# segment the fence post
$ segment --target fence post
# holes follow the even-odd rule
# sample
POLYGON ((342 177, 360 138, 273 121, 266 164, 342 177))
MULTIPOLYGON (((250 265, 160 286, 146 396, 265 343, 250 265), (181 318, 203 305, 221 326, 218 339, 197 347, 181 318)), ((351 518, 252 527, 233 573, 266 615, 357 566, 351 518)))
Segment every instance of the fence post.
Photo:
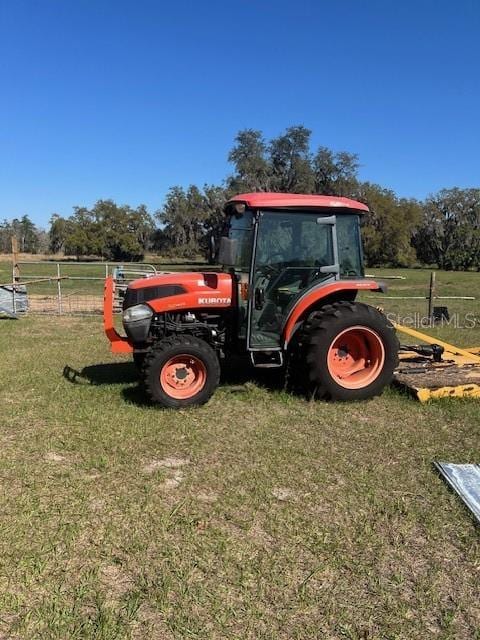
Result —
POLYGON ((430 277, 429 293, 428 300, 428 318, 431 319, 433 314, 433 309, 435 296, 436 274, 433 270, 430 277))
POLYGON ((61 278, 61 274, 60 263, 57 263, 57 281, 58 303, 58 311, 60 315, 61 315, 63 311, 62 302, 61 281, 60 276, 61 278))
POLYGON ((16 236, 12 236, 11 240, 12 256, 12 303, 13 313, 16 314, 16 284, 19 280, 20 276, 18 262, 18 241, 16 236))

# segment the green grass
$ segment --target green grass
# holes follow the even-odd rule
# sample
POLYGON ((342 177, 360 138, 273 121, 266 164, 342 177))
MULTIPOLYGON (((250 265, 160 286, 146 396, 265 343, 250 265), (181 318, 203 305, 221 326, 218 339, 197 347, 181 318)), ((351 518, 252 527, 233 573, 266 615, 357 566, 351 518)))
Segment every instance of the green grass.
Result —
MULTIPOLYGON (((163 411, 146 404, 132 365, 124 358, 109 355, 99 319, 29 317, 18 321, 0 321, 1 475, 0 534, 0 639, 162 639, 166 638, 263 639, 480 639, 480 550, 478 529, 458 498, 450 492, 431 467, 434 458, 460 462, 480 461, 480 403, 476 401, 445 401, 422 405, 389 388, 380 398, 364 403, 342 404, 311 402, 284 393, 271 373, 223 384, 205 407, 187 411, 163 411)), ((480 296, 479 274, 438 274, 443 290, 480 296)), ((391 281, 391 295, 405 285, 424 291, 428 272, 414 272, 404 281, 391 281)), ((473 330, 442 329, 445 335, 467 344, 480 344, 480 326, 473 330)), ((448 302, 449 308, 478 310, 478 302, 448 302)), ((402 300, 401 313, 409 312, 408 302, 402 300)))

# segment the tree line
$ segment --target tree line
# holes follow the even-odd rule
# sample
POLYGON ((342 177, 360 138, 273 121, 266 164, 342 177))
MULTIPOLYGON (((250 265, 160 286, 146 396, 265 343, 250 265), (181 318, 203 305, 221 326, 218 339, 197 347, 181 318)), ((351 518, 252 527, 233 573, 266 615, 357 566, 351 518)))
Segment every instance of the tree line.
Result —
POLYGON ((48 251, 49 247, 49 236, 44 230, 38 229, 26 214, 19 219, 15 218, 10 221, 5 219, 0 224, 0 253, 10 253, 12 248, 11 238, 15 236, 17 238, 19 251, 26 253, 42 253, 48 251))
POLYGON ((228 157, 234 171, 219 185, 174 186, 168 191, 163 206, 152 215, 143 204, 136 208, 118 205, 110 200, 100 200, 92 207, 75 207, 70 218, 52 214, 48 235, 36 228, 27 216, 0 225, 0 251, 10 251, 10 238, 13 233, 19 240, 20 250, 33 253, 44 251, 47 243, 49 252, 77 256, 94 256, 116 261, 141 260, 147 252, 156 252, 173 257, 194 258, 207 253, 210 238, 219 234, 224 203, 234 194, 253 191, 271 191, 346 196, 366 203, 371 211, 362 218, 364 251, 368 266, 406 267, 426 264, 452 270, 480 269, 480 189, 444 189, 422 201, 400 197, 391 189, 359 179, 359 157, 346 151, 336 152, 324 146, 312 149, 310 130, 302 126, 292 126, 277 137, 267 141, 261 131, 250 129, 239 131, 228 157))

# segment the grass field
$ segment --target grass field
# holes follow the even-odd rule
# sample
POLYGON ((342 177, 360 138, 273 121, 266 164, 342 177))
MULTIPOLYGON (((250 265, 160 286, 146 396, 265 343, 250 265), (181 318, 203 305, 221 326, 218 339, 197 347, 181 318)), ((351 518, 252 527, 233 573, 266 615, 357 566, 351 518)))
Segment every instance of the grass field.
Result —
MULTIPOLYGON (((5 639, 261 639, 480 639, 480 534, 468 512, 434 472, 431 461, 480 462, 480 401, 453 400, 421 405, 394 389, 367 403, 339 404, 312 402, 286 394, 273 374, 230 378, 203 408, 181 412, 163 411, 147 404, 130 361, 109 355, 99 318, 28 317, 18 321, 0 321, 0 396, 1 400, 0 467, 2 490, 0 512, 0 638, 5 639)), ((450 312, 479 314, 480 274, 438 273, 441 295, 475 295, 475 302, 448 301, 450 312)), ((391 295, 424 294, 429 272, 408 271, 406 281, 391 281, 391 295)), ((473 329, 446 327, 436 332, 462 345, 480 345, 480 324, 473 329)), ((405 316, 426 308, 424 301, 377 301, 388 310, 405 316)))

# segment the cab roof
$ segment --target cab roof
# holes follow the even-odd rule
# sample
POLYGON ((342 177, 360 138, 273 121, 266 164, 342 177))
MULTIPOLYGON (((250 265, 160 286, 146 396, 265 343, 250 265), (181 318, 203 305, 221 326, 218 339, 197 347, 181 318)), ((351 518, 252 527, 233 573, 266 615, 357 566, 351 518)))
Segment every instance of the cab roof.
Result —
POLYGON ((230 205, 236 203, 243 203, 250 208, 334 208, 354 209, 359 213, 369 212, 367 205, 351 199, 337 196, 315 195, 288 193, 264 192, 255 192, 236 195, 227 202, 226 208, 230 205))

